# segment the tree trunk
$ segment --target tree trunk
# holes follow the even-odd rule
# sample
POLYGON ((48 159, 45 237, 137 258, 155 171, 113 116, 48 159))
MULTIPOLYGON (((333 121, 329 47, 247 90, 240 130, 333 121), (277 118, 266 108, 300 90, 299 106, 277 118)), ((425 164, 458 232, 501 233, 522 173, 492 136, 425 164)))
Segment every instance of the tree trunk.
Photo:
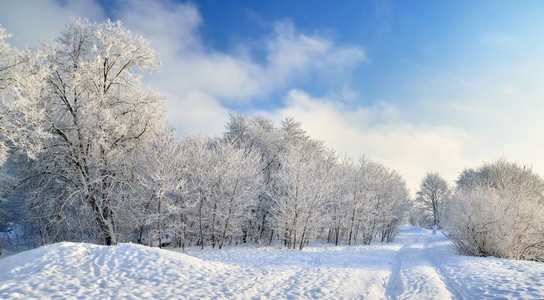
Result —
POLYGON ((356 209, 354 208, 352 212, 352 216, 351 219, 349 232, 348 245, 352 245, 353 229, 354 229, 355 221, 355 217, 356 209))
POLYGON ((161 198, 159 197, 158 196, 157 214, 157 226, 158 236, 159 248, 162 248, 162 239, 161 234, 162 236, 161 229, 161 217, 160 219, 161 213, 161 198))
POLYGON ((113 220, 113 213, 111 209, 108 205, 104 204, 104 202, 102 206, 98 206, 96 198, 90 197, 89 202, 90 200, 93 211, 95 215, 95 219, 100 231, 104 238, 105 245, 113 245, 117 244, 113 220))
POLYGON ((200 201, 198 213, 199 219, 199 231, 200 237, 201 249, 204 249, 204 235, 203 230, 202 217, 203 201, 204 201, 202 197, 201 196, 200 201))

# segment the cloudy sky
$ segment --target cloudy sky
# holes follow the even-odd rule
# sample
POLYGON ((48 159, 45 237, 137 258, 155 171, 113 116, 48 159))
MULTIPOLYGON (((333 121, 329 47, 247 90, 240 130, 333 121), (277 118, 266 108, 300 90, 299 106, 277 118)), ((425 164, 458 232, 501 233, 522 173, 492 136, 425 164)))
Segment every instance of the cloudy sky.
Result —
POLYGON ((363 156, 382 162, 402 174, 413 192, 427 171, 438 172, 451 183, 463 169, 502 157, 531 165, 537 173, 544 175, 544 17, 544 2, 540 1, 370 1, 281 0, 275 1, 195 0, 190 2, 169 0, 146 1, 142 0, 26 0, 22 1, 0 0, 0 24, 15 36, 8 41, 18 48, 37 47, 55 37, 71 17, 100 21, 105 19, 120 20, 133 32, 145 36, 159 53, 162 63, 161 72, 145 77, 145 83, 166 94, 170 122, 181 136, 196 133, 220 135, 230 112, 263 113, 274 118, 295 117, 313 138, 324 140, 329 147, 355 158, 363 156))

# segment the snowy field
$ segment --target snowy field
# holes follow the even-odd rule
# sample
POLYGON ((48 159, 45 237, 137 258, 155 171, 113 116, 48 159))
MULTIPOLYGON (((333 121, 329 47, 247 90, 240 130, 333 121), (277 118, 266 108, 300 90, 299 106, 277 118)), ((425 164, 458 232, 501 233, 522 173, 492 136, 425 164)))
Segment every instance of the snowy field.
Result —
POLYGON ((544 263, 458 256, 454 252, 448 239, 441 234, 432 235, 430 231, 408 226, 398 236, 395 243, 369 246, 325 246, 309 247, 301 251, 267 247, 248 248, 242 247, 220 250, 188 250, 184 253, 130 244, 122 244, 112 247, 72 243, 54 244, 0 259, 0 299, 199 299, 206 298, 239 299, 465 299, 544 299, 544 263))

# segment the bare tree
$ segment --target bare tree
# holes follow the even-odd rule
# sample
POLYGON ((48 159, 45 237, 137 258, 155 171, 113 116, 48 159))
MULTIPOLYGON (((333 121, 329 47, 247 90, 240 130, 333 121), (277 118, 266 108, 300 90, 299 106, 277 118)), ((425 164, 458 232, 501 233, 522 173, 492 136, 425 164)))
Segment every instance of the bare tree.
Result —
POLYGON ((441 211, 443 203, 451 194, 451 190, 448 185, 446 181, 437 173, 427 173, 420 185, 420 189, 417 192, 417 201, 423 204, 426 209, 432 216, 433 226, 441 226, 441 211))

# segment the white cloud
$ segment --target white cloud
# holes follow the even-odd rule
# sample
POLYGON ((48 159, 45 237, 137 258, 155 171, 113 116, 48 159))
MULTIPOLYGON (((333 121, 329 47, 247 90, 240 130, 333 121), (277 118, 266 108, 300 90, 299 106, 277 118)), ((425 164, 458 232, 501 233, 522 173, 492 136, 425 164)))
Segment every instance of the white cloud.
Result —
POLYGON ((249 50, 238 53, 227 53, 208 48, 204 45, 200 36, 199 29, 203 21, 195 7, 190 4, 179 4, 166 1, 157 1, 150 4, 148 1, 129 1, 116 13, 127 27, 149 38, 159 54, 163 63, 160 72, 147 81, 168 95, 168 108, 172 122, 182 131, 187 132, 197 131, 212 134, 220 133, 228 117, 228 111, 225 107, 230 104, 247 105, 256 98, 262 99, 272 92, 292 86, 317 73, 339 80, 339 73, 346 79, 353 69, 365 61, 364 51, 360 48, 349 46, 340 46, 324 37, 299 32, 291 22, 276 22, 270 35, 262 37, 266 59, 262 61, 251 58, 251 43, 238 45, 233 48, 249 50), (206 115, 203 103, 208 106, 210 112, 206 115), (197 103, 194 99, 206 99, 201 103, 197 103))
POLYGON ((70 1, 34 0, 29 0, 25 1, 3 1, 0 5, 0 24, 15 36, 8 41, 18 48, 23 49, 28 46, 31 47, 40 47, 42 42, 46 42, 56 37, 72 16, 73 17, 81 16, 93 20, 104 19, 104 12, 101 6, 92 0, 70 1))
POLYGON ((266 41, 268 54, 267 59, 268 63, 266 71, 271 79, 277 81, 281 82, 287 79, 292 79, 293 75, 299 76, 312 69, 330 75, 338 75, 338 73, 349 74, 351 70, 367 59, 364 52, 360 47, 351 47, 347 46, 341 47, 336 46, 333 42, 323 37, 317 36, 311 36, 298 32, 292 23, 288 21, 274 23, 274 35, 266 41))
POLYGON ((228 118, 228 111, 223 107, 211 96, 199 90, 186 92, 184 99, 175 104, 170 104, 177 113, 170 113, 170 121, 177 129, 178 135, 182 136, 188 134, 203 134, 212 136, 216 135, 223 129, 228 118))
MULTIPOLYGON (((352 71, 366 59, 364 50, 358 47, 337 45, 332 40, 319 35, 300 32, 291 21, 283 21, 274 23, 269 34, 262 37, 257 43, 250 41, 232 47, 246 50, 239 53, 228 53, 209 48, 202 40, 199 30, 204 21, 195 5, 165 0, 154 1, 134 0, 119 0, 108 6, 108 15, 121 20, 132 32, 140 34, 151 40, 152 46, 158 51, 162 64, 160 72, 144 78, 146 83, 166 94, 170 121, 182 132, 198 132, 216 134, 221 132, 228 115, 227 106, 231 104, 251 106, 250 102, 257 98, 264 99, 270 94, 314 78, 316 74, 328 80, 343 80, 349 78, 352 71), (251 54, 255 45, 261 45, 259 51, 264 51, 264 60, 253 59, 251 54)), ((71 17, 81 17, 99 21, 105 18, 105 11, 93 0, 75 1, 34 0, 30 1, 17 1, 10 5, 0 4, 0 16, 8 30, 22 38, 15 43, 22 46, 25 42, 34 43, 38 40, 47 40, 57 35, 71 17)))
MULTIPOLYGON (((176 3, 169 1, 121 0, 116 2, 112 13, 134 32, 141 34, 152 41, 153 47, 159 49, 168 54, 174 54, 180 52, 199 52, 203 51, 201 41, 197 31, 203 21, 197 9, 192 4, 176 3)), ((169 56, 164 58, 169 60, 173 57, 169 56)))
POLYGON ((338 99, 320 98, 315 98, 300 90, 291 90, 285 99, 286 107, 275 112, 276 118, 293 117, 301 122, 308 134, 314 138, 325 141, 327 145, 336 150, 356 158, 364 156, 380 161, 404 176, 410 189, 414 192, 427 171, 438 171, 451 182, 456 178, 458 173, 462 168, 474 165, 477 162, 467 159, 466 152, 474 137, 461 130, 452 127, 442 126, 415 126, 402 120, 398 109, 393 105, 382 101, 372 107, 353 107, 338 99))

